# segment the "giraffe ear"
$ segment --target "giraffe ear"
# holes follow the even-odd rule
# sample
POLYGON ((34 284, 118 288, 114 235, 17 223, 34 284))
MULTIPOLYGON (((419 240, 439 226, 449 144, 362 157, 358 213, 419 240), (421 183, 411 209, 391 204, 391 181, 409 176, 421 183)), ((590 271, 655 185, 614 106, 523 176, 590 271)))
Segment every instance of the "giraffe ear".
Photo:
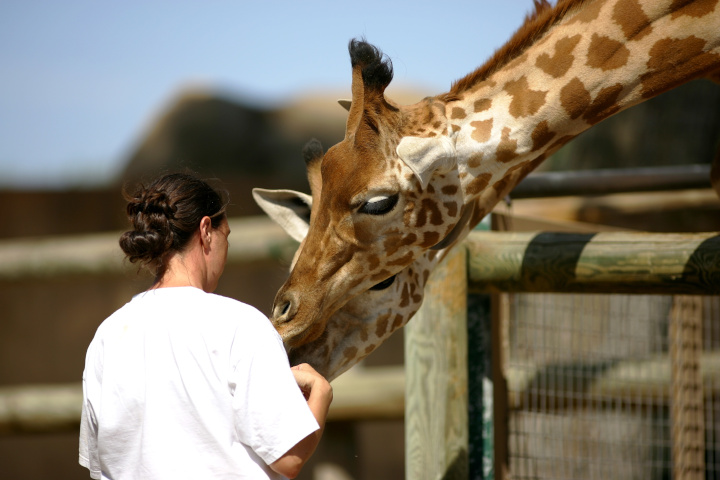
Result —
POLYGON ((437 172, 445 172, 456 166, 456 151, 453 142, 446 136, 438 137, 403 137, 397 147, 396 151, 401 160, 410 167, 425 189, 431 177, 437 172))
POLYGON ((311 196, 303 193, 290 190, 271 190, 255 188, 251 191, 256 202, 265 212, 270 218, 278 224, 296 241, 302 242, 308 233, 312 200, 311 196))

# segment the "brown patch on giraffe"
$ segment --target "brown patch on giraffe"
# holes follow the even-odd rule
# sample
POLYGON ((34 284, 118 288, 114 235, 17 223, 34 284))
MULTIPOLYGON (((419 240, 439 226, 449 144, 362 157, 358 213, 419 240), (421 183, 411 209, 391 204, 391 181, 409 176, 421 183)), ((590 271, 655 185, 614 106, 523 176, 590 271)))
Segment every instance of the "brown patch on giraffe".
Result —
POLYGON ((380 260, 378 256, 373 254, 368 257, 368 267, 371 271, 376 269, 380 264, 380 260))
POLYGON ((560 96, 561 104, 572 120, 581 116, 585 112, 591 101, 591 97, 584 85, 576 76, 568 82, 560 91, 560 96))
POLYGON ((402 326, 404 318, 402 314, 396 314, 392 325, 391 326, 391 331, 394 331, 401 326, 402 326))
POLYGON ((615 84, 600 91, 583 116, 584 120, 593 125, 606 118, 616 113, 620 110, 620 106, 616 103, 619 96, 623 89, 623 84, 615 84))
POLYGON ((463 119, 467 116, 465 111, 463 108, 457 107, 453 107, 451 111, 450 119, 463 119))
POLYGON ((510 114, 516 118, 533 115, 544 105, 547 91, 531 90, 526 77, 523 76, 516 80, 507 82, 503 88, 512 98, 509 108, 510 114))
POLYGON ((351 346, 349 347, 348 347, 343 351, 343 355, 346 359, 350 360, 354 359, 357 355, 358 351, 357 347, 351 346))
POLYGON ((621 67, 625 65, 629 59, 630 53, 629 49, 620 42, 612 39, 606 36, 602 36, 597 34, 593 34, 590 45, 588 48, 586 64, 591 67, 601 69, 605 71, 613 70, 621 67))
POLYGON ((451 196, 456 194, 459 188, 455 185, 446 185, 441 188, 441 192, 445 195, 449 195, 451 196))
POLYGON ((384 251, 386 255, 391 256, 395 254, 399 250, 401 246, 399 241, 394 236, 385 239, 383 243, 384 251))
POLYGON ((506 163, 511 161, 518 157, 517 148, 517 140, 512 140, 508 137, 511 131, 509 127, 504 127, 502 131, 501 140, 496 151, 496 158, 498 162, 506 163))
POLYGON ((538 150, 544 146, 548 143, 555 137, 556 133, 551 131, 550 132, 548 121, 544 120, 537 125, 531 134, 533 142, 532 150, 534 151, 538 150))
POLYGON ((362 342, 367 342, 367 341, 369 337, 368 332, 366 329, 362 329, 360 332, 360 338, 362 342))
POLYGON ((598 1, 594 2, 585 2, 583 7, 578 14, 573 17, 567 24, 578 23, 589 23, 593 21, 598 18, 599 13, 605 2, 606 1, 598 1))
POLYGON ((477 152, 479 153, 475 153, 468 159, 467 164, 468 168, 473 169, 474 169, 480 166, 483 158, 483 153, 481 152, 477 152))
POLYGON ((412 262, 413 258, 413 253, 411 252, 407 252, 406 254, 396 260, 390 261, 386 264, 389 266, 405 266, 412 262))
POLYGON ((417 241, 417 237, 415 233, 410 233, 404 237, 403 238, 400 243, 400 247, 412 245, 417 241))
POLYGON ((649 98, 671 89, 694 78, 700 77, 720 67, 720 55, 704 52, 705 41, 693 35, 683 39, 668 38, 657 41, 650 50, 650 58, 647 63, 648 71, 640 77, 642 85, 641 95, 645 98, 649 98))
POLYGON ((382 337, 386 333, 389 321, 390 316, 389 312, 385 314, 380 316, 377 321, 375 335, 378 337, 382 337))
POLYGON ((458 207, 457 202, 444 202, 443 205, 446 209, 448 213, 449 216, 454 217, 457 215, 458 207))
POLYGON ((453 133, 456 133, 460 131, 461 129, 461 127, 460 126, 455 124, 451 124, 451 128, 453 133))
POLYGON ((490 139, 493 123, 493 119, 487 119, 489 120, 475 121, 471 122, 470 124, 473 129, 472 136, 471 134, 472 139, 480 143, 486 142, 490 139))
POLYGON ((409 287, 407 283, 405 283, 402 290, 401 294, 401 298, 399 306, 401 308, 403 308, 409 305, 410 301, 410 296, 409 287))
POLYGON ((438 121, 434 123, 433 123, 432 127, 436 129, 438 129, 442 126, 442 122, 438 121))
POLYGON ((467 190, 468 194, 472 196, 480 192, 486 188, 492 176, 490 173, 483 173, 477 177, 472 180, 468 185, 467 190))
POLYGON ((552 77, 557 78, 564 76, 571 67, 573 63, 574 59, 572 52, 582 37, 578 34, 571 37, 566 37, 557 41, 555 45, 555 54, 551 57, 548 53, 543 53, 536 58, 536 66, 552 77))
POLYGON ((673 12, 671 17, 673 20, 679 17, 686 15, 695 18, 700 18, 714 11, 717 5, 719 0, 694 1, 688 0, 673 0, 670 9, 673 12))
POLYGON ((431 247, 437 244, 441 240, 439 232, 425 232, 423 236, 423 240, 420 245, 425 248, 431 247))
POLYGON ((435 201, 427 198, 422 200, 415 227, 419 228, 423 226, 427 223, 429 213, 429 221, 431 225, 441 225, 443 222, 443 217, 435 201))
POLYGON ((651 20, 647 16, 637 0, 618 1, 613 10, 613 20, 621 27, 626 39, 639 40, 652 32, 651 20))
POLYGON ((477 100, 474 103, 474 113, 478 113, 489 109, 490 108, 492 104, 492 100, 488 98, 485 98, 477 100))
POLYGON ((412 283, 411 285, 410 292, 412 299, 414 303, 418 303, 422 301, 422 297, 423 298, 421 293, 417 293, 418 288, 416 283, 412 283))

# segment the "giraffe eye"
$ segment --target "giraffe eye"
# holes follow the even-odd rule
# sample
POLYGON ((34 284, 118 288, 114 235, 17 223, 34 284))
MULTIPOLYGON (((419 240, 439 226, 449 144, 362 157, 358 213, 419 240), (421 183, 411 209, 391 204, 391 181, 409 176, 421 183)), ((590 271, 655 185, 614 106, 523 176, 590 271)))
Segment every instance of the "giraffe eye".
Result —
POLYGON ((370 290, 382 290, 388 288, 394 282, 396 275, 393 275, 387 279, 377 284, 370 288, 370 290))
POLYGON ((395 194, 390 196, 377 196, 370 199, 361 205, 358 211, 361 213, 372 215, 383 215, 391 211, 397 203, 399 198, 399 194, 395 194))

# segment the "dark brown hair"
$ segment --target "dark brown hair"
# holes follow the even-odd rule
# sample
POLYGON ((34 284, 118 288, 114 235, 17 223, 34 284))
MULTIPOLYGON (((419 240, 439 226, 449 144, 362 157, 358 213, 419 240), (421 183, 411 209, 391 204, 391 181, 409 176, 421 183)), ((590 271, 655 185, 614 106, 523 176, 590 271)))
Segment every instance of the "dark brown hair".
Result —
POLYGON ((126 211, 133 229, 122 234, 118 243, 131 263, 139 262, 151 270, 157 276, 161 276, 165 269, 165 261, 169 253, 182 251, 199 227, 200 221, 205 215, 212 219, 212 227, 217 228, 225 217, 227 202, 225 193, 220 193, 204 181, 188 174, 176 173, 162 176, 154 181, 148 186, 140 185, 133 194, 124 193, 127 203, 126 211))

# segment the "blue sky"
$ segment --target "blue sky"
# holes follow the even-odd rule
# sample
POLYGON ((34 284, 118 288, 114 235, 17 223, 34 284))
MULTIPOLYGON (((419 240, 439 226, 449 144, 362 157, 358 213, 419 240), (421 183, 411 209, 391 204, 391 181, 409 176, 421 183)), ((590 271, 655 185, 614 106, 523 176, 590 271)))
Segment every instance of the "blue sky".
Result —
POLYGON ((0 188, 62 188, 107 181, 120 167, 145 128, 178 91, 190 85, 206 86, 263 105, 278 105, 309 92, 349 89, 350 73, 347 44, 351 38, 362 36, 383 50, 393 61, 395 76, 392 87, 409 86, 434 94, 445 92, 453 81, 472 71, 506 41, 532 7, 532 0, 473 0, 392 2, 388 0, 342 1, 175 1, 1 0, 0 13, 0 188))

